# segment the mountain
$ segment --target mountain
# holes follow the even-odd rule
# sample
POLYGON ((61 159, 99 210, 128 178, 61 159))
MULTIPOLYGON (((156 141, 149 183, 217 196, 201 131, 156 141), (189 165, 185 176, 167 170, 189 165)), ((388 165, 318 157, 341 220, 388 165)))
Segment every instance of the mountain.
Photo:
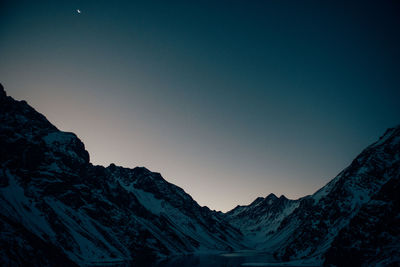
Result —
POLYGON ((265 242, 268 236, 269 236, 275 232, 283 220, 287 216, 295 209, 299 206, 299 200, 290 200, 283 196, 278 197, 273 194, 271 194, 264 198, 260 197, 253 201, 250 205, 244 206, 238 206, 232 210, 226 213, 226 215, 230 223, 241 230, 245 237, 244 242, 248 247, 257 248, 265 242))
POLYGON ((400 167, 400 126, 388 129, 379 140, 362 151, 347 168, 325 186, 312 195, 295 200, 271 194, 266 197, 259 197, 248 206, 239 206, 226 213, 217 212, 198 205, 184 190, 164 180, 162 176, 143 167, 125 168, 112 164, 107 167, 93 165, 83 144, 75 134, 60 131, 24 101, 17 101, 7 95, 0 84, 0 248, 0 259, 4 266, 55 266, 133 264, 139 265, 157 257, 201 252, 208 253, 246 249, 255 249, 273 254, 278 261, 294 261, 298 263, 304 259, 315 264, 331 266, 355 265, 359 266, 380 265, 397 265, 400 261, 400 202, 399 197, 400 167))
POLYGON ((0 90, 0 223, 1 227, 0 240, 0 257, 4 265, 75 265, 123 262, 144 258, 202 251, 224 251, 242 248, 240 231, 230 225, 221 214, 198 205, 184 190, 164 180, 160 174, 152 172, 142 167, 131 169, 116 166, 112 164, 106 168, 92 165, 84 145, 75 134, 60 131, 24 101, 17 101, 7 95, 1 85, 0 90))
POLYGON ((390 180, 382 186, 378 193, 374 195, 370 201, 363 205, 357 215, 353 217, 349 224, 344 227, 339 233, 326 253, 326 264, 331 265, 342 266, 348 264, 355 266, 365 265, 370 266, 388 266, 394 263, 400 263, 400 195, 400 184, 399 173, 396 178, 390 180))
POLYGON ((400 262, 399 207, 398 191, 394 190, 398 187, 400 173, 400 126, 388 130, 379 140, 367 148, 344 170, 335 178, 314 194, 295 201, 290 201, 283 197, 277 199, 273 194, 264 199, 260 197, 248 206, 237 207, 225 215, 244 233, 248 244, 254 243, 257 249, 273 251, 276 258, 284 261, 308 258, 313 258, 319 265, 324 263, 341 266, 348 261, 346 256, 357 255, 354 261, 358 264, 372 262, 379 259, 391 262, 400 262))

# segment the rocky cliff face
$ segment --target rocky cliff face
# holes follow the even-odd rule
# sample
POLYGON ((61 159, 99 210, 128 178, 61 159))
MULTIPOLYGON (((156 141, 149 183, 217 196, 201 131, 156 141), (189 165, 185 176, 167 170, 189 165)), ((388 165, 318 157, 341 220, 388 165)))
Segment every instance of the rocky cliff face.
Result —
POLYGON ((180 188, 164 180, 160 174, 151 172, 145 168, 128 169, 112 165, 106 168, 92 165, 89 161, 89 155, 81 141, 72 133, 61 132, 24 101, 17 101, 7 96, 1 87, 0 94, 0 223, 1 227, 0 242, 2 249, 0 253, 3 264, 10 265, 30 263, 34 265, 87 264, 127 261, 141 258, 199 251, 223 251, 241 248, 241 233, 225 221, 219 213, 211 211, 206 207, 201 207, 187 194, 180 188))

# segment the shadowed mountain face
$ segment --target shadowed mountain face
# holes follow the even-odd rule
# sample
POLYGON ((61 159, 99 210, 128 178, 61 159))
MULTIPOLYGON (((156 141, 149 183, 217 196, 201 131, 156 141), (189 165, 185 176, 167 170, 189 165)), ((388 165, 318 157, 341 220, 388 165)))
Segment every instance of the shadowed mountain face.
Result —
POLYGON ((375 194, 369 202, 363 205, 357 215, 352 218, 349 224, 341 230, 326 253, 326 264, 339 266, 348 265, 358 266, 363 265, 374 266, 379 265, 390 265, 390 263, 400 262, 400 194, 400 174, 397 172, 397 177, 384 184, 377 194, 375 194))
POLYGON ((244 242, 247 246, 255 248, 262 247, 269 236, 275 233, 282 221, 299 206, 299 200, 289 200, 284 196, 278 197, 273 194, 271 194, 264 198, 260 197, 247 206, 238 206, 226 214, 231 224, 240 229, 244 233, 245 237, 244 242))
POLYGON ((271 195, 264 199, 260 198, 248 206, 238 207, 227 213, 232 223, 245 233, 245 244, 251 244, 258 249, 273 251, 275 257, 285 261, 306 258, 313 258, 322 265, 326 257, 326 264, 334 264, 343 265, 348 259, 343 256, 357 255, 353 262, 360 264, 400 262, 400 227, 397 208, 398 198, 394 191, 399 182, 400 174, 400 127, 389 129, 378 141, 367 148, 344 170, 334 179, 314 194, 292 202, 282 197, 278 199, 271 195), (384 224, 390 228, 384 229, 384 224))
POLYGON ((258 198, 248 206, 239 206, 225 214, 201 207, 180 188, 164 180, 161 175, 139 167, 131 169, 111 165, 106 168, 92 165, 85 147, 75 134, 60 131, 24 101, 16 101, 7 95, 0 85, 0 248, 0 259, 6 265, 86 265, 124 262, 145 258, 185 253, 226 251, 249 248, 274 252, 275 257, 280 260, 313 259, 320 264, 342 265, 348 263, 343 261, 352 255, 356 265, 400 263, 399 204, 398 194, 400 173, 400 127, 388 130, 378 141, 367 148, 344 170, 328 184, 314 194, 297 200, 290 200, 283 196, 279 198, 272 194, 264 198, 258 198))
MULTIPOLYGON (((400 127, 389 129, 378 141, 367 148, 353 161, 351 165, 324 187, 311 196, 300 200, 300 206, 283 220, 276 234, 269 242, 268 246, 273 246, 275 237, 280 248, 275 252, 277 256, 286 259, 305 257, 320 257, 322 261, 326 251, 338 236, 339 231, 350 223, 363 207, 370 205, 374 198, 385 185, 399 179, 400 167, 400 127)), ((376 244, 371 244, 371 249, 373 249, 376 244)), ((400 236, 394 236, 398 241, 400 236)), ((395 200, 389 197, 390 201, 395 200)))
POLYGON ((160 174, 151 172, 145 168, 128 169, 111 165, 106 168, 90 164, 89 156, 82 143, 74 134, 59 131, 24 101, 18 102, 7 96, 1 87, 0 102, 0 219, 1 230, 0 237, 1 250, 0 255, 3 263, 11 265, 29 262, 34 265, 58 264, 74 262, 78 264, 121 261, 125 261, 148 256, 150 257, 198 251, 223 251, 241 248, 241 233, 225 221, 221 214, 200 206, 180 188, 164 180, 160 174))

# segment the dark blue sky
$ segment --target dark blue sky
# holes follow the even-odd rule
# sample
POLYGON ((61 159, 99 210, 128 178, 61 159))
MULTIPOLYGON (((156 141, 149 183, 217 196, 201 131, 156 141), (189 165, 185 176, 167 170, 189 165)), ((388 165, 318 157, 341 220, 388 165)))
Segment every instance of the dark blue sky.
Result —
POLYGON ((93 163, 107 165, 112 162, 128 167, 143 166, 162 173, 167 180, 182 187, 201 204, 219 210, 228 210, 238 204, 247 204, 257 197, 273 193, 295 198, 312 193, 336 175, 364 148, 379 137, 387 128, 400 123, 400 98, 400 4, 395 1, 358 2, 318 1, 146 1, 4 1, 0 2, 0 79, 10 96, 26 100, 62 130, 75 132, 85 142, 93 163))

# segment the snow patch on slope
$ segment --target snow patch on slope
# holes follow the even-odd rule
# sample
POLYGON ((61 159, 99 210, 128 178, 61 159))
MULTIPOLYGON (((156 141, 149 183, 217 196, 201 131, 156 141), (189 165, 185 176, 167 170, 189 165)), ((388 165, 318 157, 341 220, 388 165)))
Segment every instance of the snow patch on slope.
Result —
POLYGON ((37 209, 35 202, 25 196, 24 190, 17 182, 14 176, 6 169, 5 174, 9 182, 9 186, 0 188, 0 202, 6 202, 2 203, 0 209, 2 214, 12 218, 23 225, 24 225, 31 231, 38 236, 44 239, 48 236, 53 236, 55 235, 50 226, 46 220, 43 213, 37 209))

